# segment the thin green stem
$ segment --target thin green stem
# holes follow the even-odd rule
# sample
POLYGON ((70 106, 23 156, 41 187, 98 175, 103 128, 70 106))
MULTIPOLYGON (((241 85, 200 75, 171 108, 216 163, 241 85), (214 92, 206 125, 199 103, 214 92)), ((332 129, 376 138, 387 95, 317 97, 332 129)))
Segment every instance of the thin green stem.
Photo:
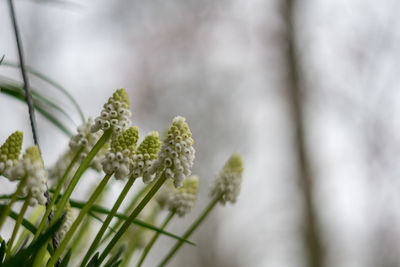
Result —
MULTIPOLYGON (((143 252, 139 262, 137 266, 139 267, 142 266, 143 263, 150 250, 151 249, 158 238, 159 236, 159 232, 155 233, 153 237, 149 243, 145 248, 143 252)), ((174 217, 175 213, 174 211, 171 211, 167 217, 165 219, 160 228, 160 229, 164 230, 165 228, 171 220, 174 217)))
MULTIPOLYGON (((188 229, 181 238, 186 239, 190 237, 190 236, 197 228, 207 216, 220 200, 220 196, 218 197, 217 197, 212 201, 210 203, 188 229)), ((174 246, 163 260, 158 266, 161 267, 161 266, 165 266, 170 259, 171 259, 181 246, 182 246, 183 242, 179 241, 178 240, 175 246, 174 246)))
POLYGON ((55 190, 52 198, 51 201, 47 207, 46 210, 38 227, 38 229, 34 237, 33 241, 36 241, 40 234, 44 228, 49 215, 52 209, 53 205, 54 205, 63 186, 69 174, 79 157, 84 148, 80 148, 76 153, 74 157, 67 168, 63 176, 58 182, 57 186, 55 190))
POLYGON ((57 206, 57 210, 55 212, 54 219, 57 220, 61 215, 68 200, 84 171, 88 168, 91 161, 108 140, 112 134, 112 130, 106 130, 101 137, 94 146, 87 156, 82 162, 74 175, 71 180, 66 190, 62 196, 57 206))
POLYGON ((87 252, 81 264, 81 267, 84 267, 89 260, 91 255, 95 252, 95 251, 110 223, 113 218, 117 212, 119 208, 133 184, 136 179, 136 178, 131 177, 126 184, 114 205, 111 210, 111 211, 107 216, 95 238, 87 252))
POLYGON ((20 182, 18 185, 16 192, 13 194, 10 200, 10 201, 1 214, 0 221, 0 230, 5 220, 9 214, 11 210, 12 205, 17 201, 22 190, 26 183, 27 177, 25 176, 20 182))
POLYGON ((11 238, 7 246, 7 252, 6 259, 8 259, 11 255, 12 247, 15 239, 19 230, 19 228, 24 218, 24 216, 27 210, 31 196, 31 193, 30 190, 27 196, 21 209, 15 224, 14 227, 11 237, 11 238))
MULTIPOLYGON (((141 189, 132 199, 130 203, 124 210, 122 214, 128 214, 131 212, 138 201, 144 194, 150 190, 150 185, 147 185, 141 189)), ((117 218, 117 222, 112 226, 112 229, 118 229, 124 220, 120 218, 117 218)), ((113 231, 109 230, 103 239, 100 243, 101 244, 110 236, 113 234, 113 231)))
POLYGON ((54 253, 47 265, 48 266, 54 266, 58 259, 64 251, 69 241, 82 221, 84 217, 88 212, 96 200, 103 190, 110 179, 112 175, 112 173, 110 174, 106 174, 105 176, 97 187, 96 189, 89 199, 86 204, 82 209, 78 216, 75 220, 71 227, 61 242, 59 246, 54 253))
MULTIPOLYGON (((24 228, 23 232, 22 232, 17 241, 12 252, 13 254, 16 253, 17 249, 21 246, 22 242, 28 238, 28 235, 30 235, 30 231, 25 228, 24 228)), ((40 216, 44 210, 44 207, 38 204, 32 213, 28 221, 31 222, 36 223, 34 222, 38 221, 40 216)))
POLYGON ((128 218, 114 236, 102 253, 99 258, 98 263, 101 264, 105 259, 117 242, 122 236, 129 227, 133 221, 151 199, 161 187, 167 179, 165 175, 165 171, 161 176, 154 185, 149 192, 132 212, 128 218))

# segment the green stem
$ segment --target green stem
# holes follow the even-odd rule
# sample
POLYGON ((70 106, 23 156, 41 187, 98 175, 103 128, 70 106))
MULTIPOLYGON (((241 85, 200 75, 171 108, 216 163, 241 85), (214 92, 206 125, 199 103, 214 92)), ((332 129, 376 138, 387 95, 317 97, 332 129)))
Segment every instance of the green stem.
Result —
POLYGON ((11 199, 10 200, 10 201, 1 214, 0 221, 0 230, 5 220, 9 214, 11 210, 12 205, 17 201, 22 190, 26 183, 27 177, 25 176, 20 182, 18 185, 16 192, 13 194, 11 199))
POLYGON ((78 216, 75 220, 71 227, 61 242, 59 246, 54 253, 47 265, 48 266, 54 266, 58 259, 64 251, 69 241, 72 237, 74 233, 82 221, 84 217, 88 212, 110 179, 112 175, 112 173, 110 174, 106 174, 104 178, 103 179, 82 209, 78 216))
MULTIPOLYGON (((38 221, 40 216, 44 210, 45 209, 44 206, 39 205, 38 204, 32 213, 28 221, 34 223, 38 221)), ((30 231, 25 228, 24 228, 23 232, 22 232, 17 241, 15 245, 13 251, 12 249, 12 254, 16 253, 17 250, 28 236, 29 234, 30 236, 30 231)))
MULTIPOLYGON (((159 236, 159 232, 156 232, 153 237, 149 243, 145 248, 143 252, 137 267, 139 267, 141 266, 150 250, 158 238, 159 236)), ((164 230, 165 228, 173 217, 174 217, 175 213, 174 211, 171 211, 167 217, 165 219, 160 228, 160 229, 164 230)))
POLYGON ((54 215, 54 220, 57 220, 60 216, 64 210, 64 208, 68 200, 80 178, 86 169, 88 168, 91 161, 95 156, 97 153, 109 139, 112 133, 112 130, 106 130, 88 154, 86 158, 83 160, 76 172, 72 178, 66 190, 62 196, 60 200, 54 215))
POLYGON ((125 198, 127 194, 131 188, 136 178, 131 177, 126 184, 110 212, 107 216, 101 228, 97 234, 94 241, 93 241, 84 258, 81 264, 81 267, 84 267, 89 260, 91 255, 93 254, 101 240, 111 221, 116 213, 117 213, 118 209, 125 198))
MULTIPOLYGON (((207 216, 209 213, 216 205, 220 200, 220 197, 216 197, 213 201, 211 201, 209 205, 206 207, 202 213, 193 223, 184 234, 182 237, 183 239, 187 239, 201 223, 207 216)), ((178 241, 175 246, 174 246, 163 260, 158 266, 160 267, 165 265, 174 255, 182 245, 183 243, 182 241, 178 241)))
POLYGON ((166 180, 165 171, 161 176, 154 185, 149 192, 138 205, 133 211, 109 243, 100 256, 98 263, 101 264, 105 259, 117 242, 122 236, 124 233, 129 227, 133 221, 151 199, 164 183, 166 180))
POLYGON ((70 172, 78 159, 80 155, 84 148, 80 148, 76 153, 74 157, 67 168, 63 176, 58 182, 57 186, 51 199, 51 201, 47 207, 45 213, 42 218, 42 219, 37 229, 38 229, 34 237, 33 241, 36 241, 40 234, 44 228, 49 215, 52 209, 53 205, 54 205, 63 186, 70 172))
POLYGON ((10 259, 9 258, 11 255, 12 248, 13 244, 18 232, 20 226, 24 218, 24 216, 27 210, 31 196, 31 192, 29 192, 21 209, 17 219, 12 233, 11 238, 7 246, 7 252, 6 259, 10 259))
MULTIPOLYGON (((129 214, 133 209, 137 202, 144 194, 148 192, 151 187, 149 186, 151 185, 147 185, 141 189, 132 199, 130 203, 124 210, 122 214, 129 214)), ((120 218, 117 218, 117 222, 112 226, 112 229, 118 229, 124 220, 120 218)), ((109 230, 103 239, 100 243, 101 244, 110 236, 113 234, 113 231, 109 230)))

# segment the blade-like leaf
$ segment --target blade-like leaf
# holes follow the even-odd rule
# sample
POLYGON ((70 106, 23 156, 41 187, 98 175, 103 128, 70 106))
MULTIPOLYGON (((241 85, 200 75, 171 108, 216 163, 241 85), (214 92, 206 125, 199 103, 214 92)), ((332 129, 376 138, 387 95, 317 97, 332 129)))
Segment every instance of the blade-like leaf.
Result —
MULTIPOLYGON (((36 89, 32 88, 30 88, 30 89, 32 96, 33 102, 36 103, 41 104, 50 108, 54 109, 59 112, 73 124, 76 125, 74 121, 70 116, 68 112, 67 112, 53 101, 42 95, 36 89)), ((18 82, 12 79, 2 76, 0 76, 0 86, 2 87, 6 87, 7 89, 15 91, 19 95, 25 100, 25 93, 23 88, 21 84, 18 82)))
POLYGON ((5 255, 6 249, 6 244, 4 240, 1 242, 0 251, 0 263, 2 263, 5 255))
POLYGON ((0 65, 3 64, 4 58, 5 60, 5 55, 3 55, 0 60, 0 65))
POLYGON ((125 246, 123 245, 118 249, 117 253, 114 254, 113 257, 112 257, 105 263, 104 267, 109 267, 113 266, 118 262, 120 262, 119 259, 123 252, 124 252, 125 248, 125 246))
MULTIPOLYGON (((24 227, 34 235, 35 234, 37 230, 35 226, 32 223, 25 219, 23 219, 22 223, 21 223, 23 227, 24 227)), ((15 212, 11 210, 9 216, 11 218, 15 220, 18 218, 18 214, 15 212)), ((47 248, 47 249, 51 256, 52 255, 54 251, 53 252, 53 248, 49 245, 47 248)), ((0 205, 0 213, 2 212, 5 207, 5 205, 0 205)), ((19 199, 22 200, 23 200, 23 198, 19 199)))
POLYGON ((63 259, 58 267, 67 267, 71 257, 72 251, 72 249, 69 249, 67 253, 63 259))
MULTIPOLYGON (((193 242, 189 241, 169 232, 166 231, 137 219, 136 219, 132 222, 135 224, 141 226, 168 236, 192 245, 196 245, 193 242)), ((110 212, 111 211, 103 207, 96 205, 91 206, 91 211, 105 214, 109 214, 110 212)), ((70 199, 71 208, 72 207, 77 208, 81 208, 86 204, 83 202, 70 199)), ((120 213, 115 213, 115 217, 125 220, 129 217, 125 215, 120 213)))
MULTIPOLYGON (((53 87, 57 89, 61 92, 70 100, 77 110, 81 118, 83 124, 86 121, 82 110, 78 103, 75 99, 65 88, 55 81, 42 73, 33 68, 29 66, 25 66, 26 70, 33 75, 42 80, 53 86, 53 87)), ((15 68, 19 68, 19 64, 13 63, 8 61, 4 61, 2 65, 7 66, 15 68)), ((4 55, 3 58, 5 57, 4 55)))
POLYGON ((98 251, 92 258, 88 264, 87 263, 86 267, 97 267, 98 265, 97 261, 98 262, 99 253, 98 251))
POLYGON ((41 248, 54 234, 61 226, 63 222, 64 218, 64 216, 62 216, 62 217, 49 227, 49 229, 43 234, 34 242, 29 246, 26 248, 21 250, 13 256, 2 265, 2 267, 28 266, 27 263, 32 261, 32 257, 34 257, 41 248))
POLYGON ((122 260, 122 259, 118 261, 111 265, 109 266, 112 267, 117 267, 121 264, 122 260))
MULTIPOLYGON (((62 131, 68 136, 72 136, 72 134, 64 124, 58 119, 54 116, 53 116, 51 111, 46 110, 45 105, 36 98, 33 99, 35 109, 62 131)), ((23 93, 18 87, 14 87, 4 83, 0 83, 0 92, 6 94, 15 98, 23 102, 25 102, 24 94, 23 93)))

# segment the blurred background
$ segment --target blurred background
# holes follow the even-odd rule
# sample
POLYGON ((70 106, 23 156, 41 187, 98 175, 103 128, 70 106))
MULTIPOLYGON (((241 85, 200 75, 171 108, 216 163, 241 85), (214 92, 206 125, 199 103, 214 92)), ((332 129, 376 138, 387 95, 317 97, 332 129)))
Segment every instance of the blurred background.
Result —
MULTIPOLYGON (((133 124, 139 126, 142 138, 149 130, 163 131, 175 115, 185 116, 194 135, 196 159, 193 172, 201 177, 199 199, 194 210, 182 220, 177 220, 167 229, 180 235, 207 205, 209 185, 232 152, 243 154, 245 169, 241 194, 236 204, 216 208, 192 238, 198 247, 184 246, 169 266, 248 267, 277 267, 319 266, 335 267, 400 266, 400 186, 398 157, 400 153, 400 63, 399 0, 346 0, 306 1, 284 0, 235 0, 103 1, 48 1, 14 0, 27 64, 50 77, 66 88, 82 107, 86 116, 97 117, 103 104, 116 88, 125 87, 130 95, 133 124)), ((25 132, 24 148, 33 144, 26 105, 5 95, 0 95, 0 141, 17 129, 25 132)), ((68 137, 37 113, 40 143, 46 165, 50 167, 67 147, 68 137)), ((18 64, 18 55, 7 1, 0 1, 0 57, 5 54, 5 61, 18 64)), ((30 75, 31 87, 67 109, 74 122, 65 121, 72 133, 81 120, 70 101, 48 84, 30 75)), ((144 266, 155 266, 173 243, 172 239, 161 237, 144 266)), ((19 69, 1 65, 0 75, 22 82, 19 69)), ((110 206, 123 185, 115 182, 104 203, 110 206)), ((84 182, 74 196, 81 199, 89 182, 84 182)), ((3 194, 11 185, 2 185, 0 190, 3 194)))

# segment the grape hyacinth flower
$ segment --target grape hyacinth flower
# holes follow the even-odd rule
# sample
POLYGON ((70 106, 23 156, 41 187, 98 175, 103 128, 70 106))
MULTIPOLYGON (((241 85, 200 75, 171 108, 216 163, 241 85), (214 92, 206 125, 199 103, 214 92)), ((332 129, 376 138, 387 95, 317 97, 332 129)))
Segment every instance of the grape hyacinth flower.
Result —
POLYGON ((64 210, 66 214, 66 215, 60 228, 56 233, 56 237, 59 242, 62 241, 62 240, 67 232, 70 228, 74 221, 73 211, 69 202, 67 202, 67 203, 64 210))
POLYGON ((9 177, 9 172, 13 166, 17 163, 20 155, 23 139, 23 133, 19 131, 16 131, 8 137, 4 144, 0 147, 0 174, 6 176, 4 177, 9 177))
POLYGON ((131 123, 130 119, 131 113, 129 109, 129 98, 127 92, 123 89, 119 89, 114 92, 113 96, 108 99, 108 102, 104 104, 103 109, 100 116, 95 119, 95 124, 91 127, 91 131, 94 132, 101 130, 105 131, 112 128, 114 136, 116 136, 120 134, 128 128, 131 123))
POLYGON ((152 130, 145 138, 138 147, 136 152, 133 156, 133 162, 131 171, 134 178, 143 177, 143 183, 150 183, 154 178, 155 174, 151 173, 151 168, 157 157, 157 153, 159 152, 161 144, 158 132, 152 130))
MULTIPOLYGON (((94 146, 101 136, 101 132, 91 132, 91 128, 93 127, 94 123, 93 118, 88 118, 88 121, 77 128, 77 134, 71 137, 69 144, 70 149, 74 154, 81 149, 84 149, 80 154, 80 159, 83 160, 94 146)), ((107 151, 108 145, 105 145, 95 156, 92 160, 90 166, 97 171, 101 171, 102 167, 101 168, 101 163, 104 158, 107 151)))
POLYGON ((175 212, 181 217, 190 212, 190 211, 194 206, 197 197, 199 181, 198 176, 193 175, 187 178, 183 183, 182 187, 175 189, 170 196, 169 203, 168 205, 170 210, 175 212))
POLYGON ((157 196, 157 201, 161 208, 165 208, 172 212, 175 212, 181 217, 188 213, 194 206, 195 202, 197 199, 199 180, 198 176, 193 175, 184 180, 182 187, 176 188, 170 183, 165 184, 164 186, 157 196))
POLYGON ((132 158, 135 151, 136 145, 138 138, 138 127, 131 127, 124 132, 111 142, 111 146, 109 151, 102 162, 104 172, 109 174, 114 172, 114 177, 117 179, 121 179, 125 178, 129 175, 130 171, 130 166, 132 166, 132 158))
POLYGON ((184 179, 191 174, 191 169, 195 156, 195 151, 193 147, 193 139, 191 138, 192 134, 187 123, 185 122, 185 118, 178 116, 173 119, 173 122, 168 131, 163 141, 163 143, 157 159, 150 170, 151 173, 160 172, 165 169, 165 173, 166 177, 174 180, 175 187, 181 187, 184 179))
POLYGON ((220 199, 220 203, 224 204, 227 202, 235 203, 239 194, 242 180, 243 167, 243 163, 240 155, 235 153, 229 159, 225 164, 223 168, 218 175, 215 180, 211 187, 210 196, 215 197, 221 196, 220 199))
POLYGON ((21 183, 23 179, 26 179, 25 185, 22 189, 22 195, 23 197, 27 196, 29 191, 31 193, 31 197, 29 200, 29 206, 36 206, 39 202, 39 204, 44 205, 47 200, 44 194, 47 190, 47 175, 44 169, 43 163, 38 146, 34 145, 26 149, 23 159, 17 162, 10 172, 10 180, 20 180, 21 183))
MULTIPOLYGON (((90 130, 94 123, 93 119, 89 118, 84 124, 80 125, 77 129, 77 134, 71 137, 69 144, 70 149, 63 154, 57 161, 53 167, 49 169, 49 176, 52 178, 61 178, 65 173, 69 165, 72 161, 75 155, 80 151, 79 157, 79 161, 82 161, 87 155, 99 139, 101 136, 100 132, 92 133, 90 130)), ((101 165, 109 146, 107 142, 96 154, 92 160, 89 166, 98 172, 102 171, 102 165, 101 165)), ((74 166, 70 172, 70 176, 75 172, 78 166, 74 164, 74 166)))

